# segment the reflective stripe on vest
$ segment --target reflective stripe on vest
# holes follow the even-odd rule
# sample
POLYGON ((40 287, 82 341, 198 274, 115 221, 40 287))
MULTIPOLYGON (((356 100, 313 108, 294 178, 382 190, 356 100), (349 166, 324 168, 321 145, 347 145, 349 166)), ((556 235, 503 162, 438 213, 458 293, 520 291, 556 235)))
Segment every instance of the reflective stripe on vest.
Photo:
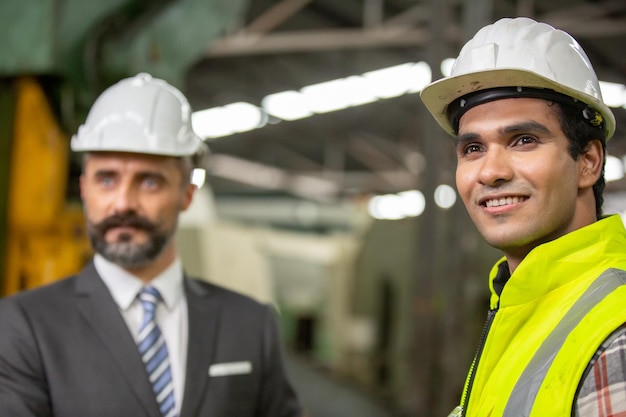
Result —
POLYGON ((626 275, 623 270, 609 269, 597 278, 569 310, 539 348, 519 378, 510 396, 502 417, 510 417, 529 416, 541 386, 557 354, 565 342, 566 338, 587 314, 609 294, 626 283, 626 275))

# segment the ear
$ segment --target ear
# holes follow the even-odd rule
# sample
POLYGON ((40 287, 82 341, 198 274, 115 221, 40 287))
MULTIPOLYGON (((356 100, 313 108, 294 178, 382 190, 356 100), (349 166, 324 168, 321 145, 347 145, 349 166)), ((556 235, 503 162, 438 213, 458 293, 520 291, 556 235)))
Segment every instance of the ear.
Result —
POLYGON ((185 211, 190 205, 193 199, 193 197, 197 189, 196 185, 190 183, 186 185, 185 189, 183 194, 182 201, 181 211, 185 211))
POLYGON ((86 181, 84 177, 84 174, 81 174, 79 178, 79 183, 80 195, 81 199, 83 199, 84 201, 85 195, 85 187, 84 182, 86 181))
POLYGON ((604 153, 600 140, 593 140, 588 143, 586 150, 579 156, 579 188, 585 188, 592 187, 602 174, 602 170, 604 165, 604 153))

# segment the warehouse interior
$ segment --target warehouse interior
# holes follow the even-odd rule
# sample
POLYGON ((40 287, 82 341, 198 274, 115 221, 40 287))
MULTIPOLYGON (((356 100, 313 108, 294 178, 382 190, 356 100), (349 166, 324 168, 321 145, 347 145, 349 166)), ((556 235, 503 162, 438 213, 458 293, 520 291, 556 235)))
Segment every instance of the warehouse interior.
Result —
POLYGON ((603 92, 617 119, 617 131, 607 146, 612 172, 605 193, 605 212, 626 215, 626 55, 620 52, 626 40, 626 3, 621 0, 143 0, 7 0, 0 5, 0 219, 0 296, 48 283, 79 270, 92 255, 84 231, 77 184, 81 163, 69 150, 69 142, 98 94, 117 80, 143 72, 167 80, 185 93, 195 113, 194 126, 207 142, 204 184, 190 210, 181 217, 178 243, 188 272, 278 306, 293 379, 312 417, 347 415, 396 417, 446 415, 457 402, 486 312, 486 275, 499 253, 481 240, 454 191, 455 155, 451 139, 439 128, 418 98, 422 86, 441 77, 461 47, 479 28, 501 17, 528 16, 572 33, 586 51, 603 85, 603 92), (299 108, 296 99, 307 93, 319 99, 317 107, 299 108), (369 80, 380 81, 375 94, 366 98, 359 89, 369 80))

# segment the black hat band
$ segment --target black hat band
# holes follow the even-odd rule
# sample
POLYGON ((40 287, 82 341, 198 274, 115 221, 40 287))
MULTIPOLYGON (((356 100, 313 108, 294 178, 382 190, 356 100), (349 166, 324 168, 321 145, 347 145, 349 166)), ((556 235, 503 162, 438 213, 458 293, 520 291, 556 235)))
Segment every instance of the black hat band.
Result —
POLYGON ((475 106, 500 99, 511 98, 537 98, 546 100, 573 107, 581 112, 582 117, 591 125, 600 129, 604 129, 604 119, 600 113, 588 105, 580 101, 568 96, 549 89, 544 89, 521 87, 499 87, 470 93, 455 100, 448 106, 447 115, 454 132, 458 134, 459 122, 464 113, 475 106))

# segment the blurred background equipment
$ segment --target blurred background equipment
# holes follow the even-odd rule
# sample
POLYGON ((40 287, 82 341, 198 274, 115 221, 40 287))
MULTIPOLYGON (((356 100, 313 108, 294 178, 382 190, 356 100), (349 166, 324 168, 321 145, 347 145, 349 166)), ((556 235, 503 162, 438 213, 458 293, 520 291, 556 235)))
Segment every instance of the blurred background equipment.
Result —
POLYGON ((100 91, 122 78, 145 72, 169 81, 185 93, 194 109, 193 126, 211 147, 198 178, 204 184, 189 211, 182 216, 178 239, 188 272, 278 306, 292 374, 311 417, 357 415, 361 417, 445 415, 456 404, 486 311, 486 274, 499 253, 485 245, 456 197, 452 143, 426 112, 417 94, 423 86, 449 71, 450 59, 478 28, 503 16, 526 15, 566 30, 579 40, 595 67, 606 102, 617 118, 617 131, 608 148, 605 212, 626 214, 626 54, 618 53, 626 40, 626 3, 621 0, 272 0, 6 0, 0 6, 0 296, 44 284, 78 270, 92 254, 85 236, 77 184, 81 163, 69 150, 69 141, 100 91))

